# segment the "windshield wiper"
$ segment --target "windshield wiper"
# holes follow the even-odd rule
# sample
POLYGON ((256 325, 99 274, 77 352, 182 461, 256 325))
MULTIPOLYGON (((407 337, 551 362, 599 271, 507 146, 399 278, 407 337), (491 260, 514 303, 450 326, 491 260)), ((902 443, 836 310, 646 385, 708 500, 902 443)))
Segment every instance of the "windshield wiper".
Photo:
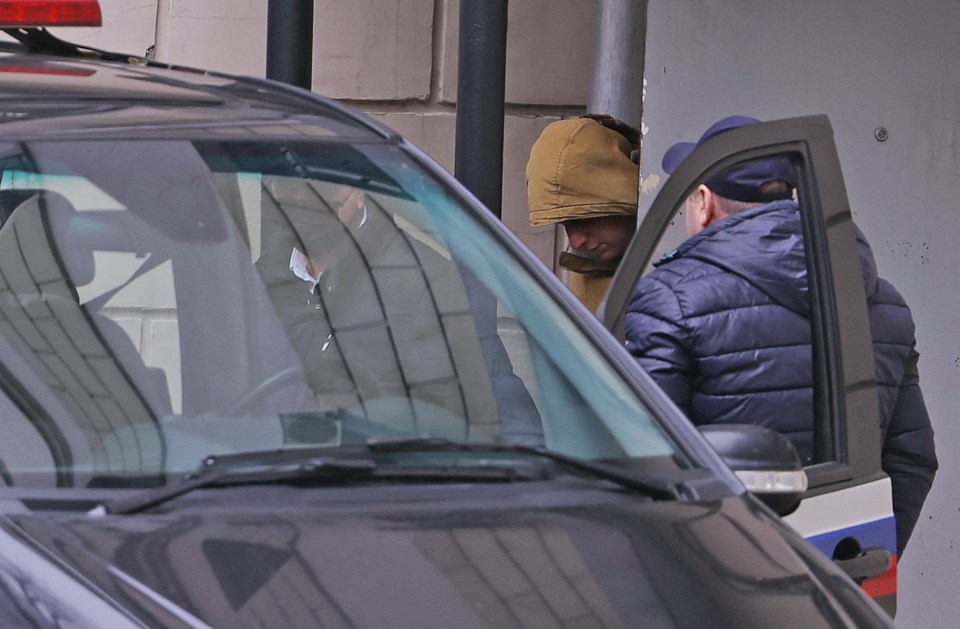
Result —
POLYGON ((506 482, 531 478, 510 467, 458 467, 454 466, 382 467, 362 455, 429 452, 484 454, 522 454, 557 462, 569 469, 610 481, 654 498, 676 500, 681 496, 683 486, 651 475, 633 471, 622 471, 610 465, 565 454, 539 446, 504 444, 465 443, 437 437, 410 437, 384 440, 368 440, 365 445, 342 449, 339 456, 330 457, 331 448, 311 448, 246 452, 224 455, 212 455, 204 458, 201 471, 185 476, 181 482, 106 502, 87 512, 91 516, 131 514, 143 511, 198 489, 216 487, 310 480, 398 479, 428 482, 437 480, 506 482), (342 456, 348 451, 354 458, 342 456))
POLYGON ((330 448, 299 448, 244 452, 204 457, 201 464, 202 470, 185 476, 180 482, 103 503, 87 512, 90 516, 121 515, 137 513, 161 504, 198 489, 286 482, 303 482, 328 480, 340 482, 360 479, 388 480, 410 482, 510 482, 533 479, 532 475, 511 467, 446 466, 440 465, 418 466, 382 466, 368 457, 372 451, 366 446, 341 448, 334 457, 330 448))
POLYGON ((180 482, 127 497, 105 502, 87 513, 91 516, 101 516, 111 514, 130 514, 142 511, 198 489, 215 486, 246 485, 277 482, 285 480, 328 479, 345 480, 369 477, 377 471, 376 463, 368 459, 332 459, 314 456, 301 456, 301 460, 291 463, 287 462, 265 466, 216 469, 213 465, 214 457, 206 457, 203 462, 209 469, 188 475, 180 482))
POLYGON ((610 465, 572 456, 540 446, 527 446, 516 444, 500 444, 466 443, 438 437, 413 437, 409 438, 378 440, 367 440, 367 449, 372 453, 427 452, 507 453, 527 454, 557 462, 570 469, 580 471, 601 479, 608 480, 630 489, 636 490, 655 498, 674 500, 680 498, 682 488, 680 484, 670 482, 655 476, 632 471, 622 471, 610 465))

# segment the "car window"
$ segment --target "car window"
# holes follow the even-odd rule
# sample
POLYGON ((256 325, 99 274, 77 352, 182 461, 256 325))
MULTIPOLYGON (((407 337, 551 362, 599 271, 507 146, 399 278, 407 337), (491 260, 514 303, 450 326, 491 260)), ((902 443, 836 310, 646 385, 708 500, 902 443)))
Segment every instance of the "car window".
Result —
POLYGON ((543 445, 586 458, 674 458, 675 464, 687 465, 650 410, 547 293, 467 208, 393 144, 328 141, 99 141, 8 144, 0 154, 0 276, 0 389, 21 412, 2 415, 9 430, 32 432, 18 456, 0 454, 13 485, 103 486, 195 469, 206 455, 268 449, 345 445, 373 439, 428 435, 473 442, 543 445))

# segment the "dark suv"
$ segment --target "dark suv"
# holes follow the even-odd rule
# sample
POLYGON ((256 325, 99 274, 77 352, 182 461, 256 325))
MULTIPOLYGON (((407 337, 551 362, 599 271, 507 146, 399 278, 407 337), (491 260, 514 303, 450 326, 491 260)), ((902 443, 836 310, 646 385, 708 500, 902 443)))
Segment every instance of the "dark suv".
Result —
POLYGON ((0 408, 0 626, 609 627, 887 626, 890 620, 853 580, 756 497, 786 514, 806 490, 806 475, 785 439, 760 429, 730 427, 710 437, 759 493, 753 495, 613 338, 508 231, 437 165, 395 133, 332 101, 269 81, 163 67, 155 62, 84 49, 7 23, 19 42, 0 51, 0 408))

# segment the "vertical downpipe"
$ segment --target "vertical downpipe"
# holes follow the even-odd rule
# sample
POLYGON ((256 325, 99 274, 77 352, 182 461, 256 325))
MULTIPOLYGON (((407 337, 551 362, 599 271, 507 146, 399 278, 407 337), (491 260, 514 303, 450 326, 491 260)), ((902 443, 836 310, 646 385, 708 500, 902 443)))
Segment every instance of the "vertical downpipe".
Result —
POLYGON ((162 60, 169 60, 169 55, 168 26, 170 10, 170 0, 158 0, 157 5, 153 51, 154 58, 162 60))
POLYGON ((647 10, 647 0, 600 0, 598 26, 591 87, 588 108, 589 112, 609 114, 639 128, 642 122, 642 100, 647 10))

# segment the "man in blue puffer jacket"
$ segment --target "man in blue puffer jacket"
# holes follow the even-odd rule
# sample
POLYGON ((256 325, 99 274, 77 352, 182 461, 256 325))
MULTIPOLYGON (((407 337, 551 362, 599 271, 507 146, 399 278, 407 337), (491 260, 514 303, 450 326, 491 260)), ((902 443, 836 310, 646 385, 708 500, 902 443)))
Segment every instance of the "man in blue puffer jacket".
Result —
MULTIPOLYGON (((695 424, 755 423, 780 431, 792 441, 806 465, 813 457, 813 375, 809 292, 800 214, 792 195, 794 173, 787 159, 766 159, 731 166, 696 188, 683 206, 689 239, 655 264, 657 268, 641 280, 631 298, 625 321, 628 350, 695 424)), ((878 277, 875 261, 866 240, 857 232, 873 339, 883 441, 882 468, 891 478, 899 554, 907 543, 937 469, 932 429, 919 385, 913 321, 908 306, 890 283, 878 277)), ((671 174, 696 145, 680 142, 664 155, 663 169, 671 174)), ((723 131, 759 121, 738 116, 721 120, 706 132, 697 145, 723 131)))

